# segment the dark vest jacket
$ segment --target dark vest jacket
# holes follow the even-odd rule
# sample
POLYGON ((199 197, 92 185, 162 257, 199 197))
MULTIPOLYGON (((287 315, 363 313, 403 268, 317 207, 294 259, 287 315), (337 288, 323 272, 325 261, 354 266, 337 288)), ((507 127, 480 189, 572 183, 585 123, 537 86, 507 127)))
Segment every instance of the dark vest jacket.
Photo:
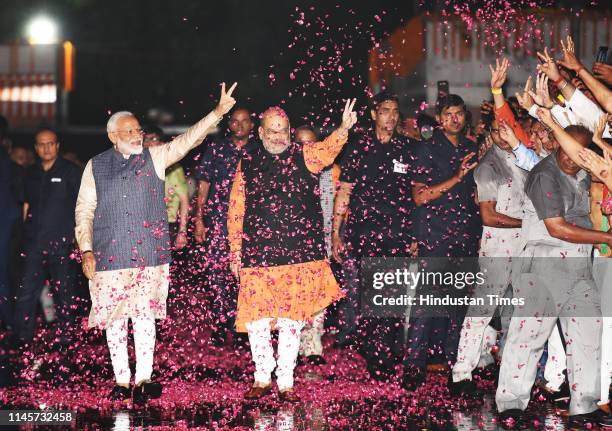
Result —
POLYGON ((301 263, 324 259, 326 255, 323 228, 323 219, 320 201, 319 176, 310 172, 306 166, 301 146, 292 143, 282 154, 273 155, 260 146, 242 160, 241 170, 245 181, 245 210, 243 226, 242 259, 243 267, 265 267, 301 263))
POLYGON ((92 167, 96 188, 97 202, 93 227, 93 248, 97 258, 97 270, 104 271, 160 265, 170 262, 170 253, 164 183, 156 174, 150 152, 146 148, 141 155, 133 155, 126 159, 116 149, 112 148, 92 158, 92 167))

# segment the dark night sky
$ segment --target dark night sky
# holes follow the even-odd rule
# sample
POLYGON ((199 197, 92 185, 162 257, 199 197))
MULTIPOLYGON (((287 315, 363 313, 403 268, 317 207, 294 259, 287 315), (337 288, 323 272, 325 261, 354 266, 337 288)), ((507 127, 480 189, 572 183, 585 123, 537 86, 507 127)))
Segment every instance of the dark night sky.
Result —
POLYGON ((76 88, 70 97, 71 124, 100 125, 106 121, 107 111, 127 109, 142 115, 151 107, 160 107, 175 114, 174 123, 188 124, 210 110, 217 95, 217 84, 223 80, 240 82, 236 93, 238 102, 259 111, 270 105, 282 104, 293 117, 307 117, 318 124, 328 115, 335 122, 339 116, 335 102, 348 97, 359 96, 365 104, 364 90, 367 82, 367 56, 373 42, 399 26, 412 15, 411 1, 313 1, 309 2, 228 0, 216 2, 197 0, 66 0, 60 1, 0 0, 0 41, 7 42, 21 36, 24 23, 37 12, 45 12, 60 22, 62 37, 73 41, 76 47, 76 88), (331 107, 335 112, 323 112, 331 107), (293 70, 295 79, 289 78, 293 70))

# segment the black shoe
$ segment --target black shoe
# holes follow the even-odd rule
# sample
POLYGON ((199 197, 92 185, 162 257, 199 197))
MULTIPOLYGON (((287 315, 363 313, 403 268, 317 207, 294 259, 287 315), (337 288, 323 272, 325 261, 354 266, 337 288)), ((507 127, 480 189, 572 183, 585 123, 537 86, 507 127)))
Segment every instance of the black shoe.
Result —
POLYGON ((569 402, 571 396, 569 384, 566 379, 560 387, 559 391, 553 392, 550 397, 552 402, 556 404, 565 404, 569 402))
POLYGON ((602 423, 605 420, 610 420, 610 415, 598 409, 592 412, 584 414, 572 415, 569 416, 569 420, 570 426, 579 427, 586 429, 587 428, 592 428, 592 427, 602 423))
POLYGON ((145 382, 141 384, 134 387, 133 396, 134 403, 139 405, 145 404, 150 399, 155 399, 160 397, 162 392, 162 385, 158 382, 145 382))
POLYGON ((504 425, 511 425, 510 422, 517 423, 523 420, 525 413, 523 410, 517 409, 510 409, 499 413, 499 418, 500 422, 504 425))
POLYGON ((409 391, 413 391, 425 384, 426 376, 425 372, 418 369, 412 368, 414 369, 406 369, 403 376, 402 385, 403 388, 409 391))
POLYGON ((129 387, 119 386, 121 385, 115 385, 109 394, 108 397, 109 400, 124 403, 129 403, 131 396, 131 391, 129 387))
POLYGON ((322 365, 326 364, 326 362, 322 355, 310 355, 309 356, 305 358, 307 364, 314 366, 322 365))
POLYGON ((599 420, 599 425, 607 429, 608 428, 612 428, 612 414, 608 414, 608 415, 599 420))
POLYGON ((474 381, 470 380, 464 380, 457 382, 453 382, 451 373, 448 382, 448 388, 450 393, 453 397, 469 399, 474 400, 482 400, 484 395, 482 391, 478 389, 474 381))

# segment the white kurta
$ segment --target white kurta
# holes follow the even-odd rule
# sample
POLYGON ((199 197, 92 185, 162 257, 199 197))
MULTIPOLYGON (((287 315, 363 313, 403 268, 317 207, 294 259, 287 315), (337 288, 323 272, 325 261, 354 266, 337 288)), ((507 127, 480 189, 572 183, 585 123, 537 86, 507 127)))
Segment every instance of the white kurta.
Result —
MULTIPOLYGON (((155 266, 96 272, 94 279, 89 281, 89 285, 92 307, 89 317, 88 327, 98 327, 105 329, 113 320, 140 317, 165 318, 169 283, 169 264, 155 266)), ((192 149, 201 143, 213 127, 222 119, 212 112, 182 134, 167 144, 149 148, 156 173, 160 179, 164 180, 166 168, 179 161, 192 149)), ((75 211, 76 227, 76 238, 81 250, 92 250, 94 232, 93 223, 97 201, 95 181, 90 160, 85 167, 75 211)))

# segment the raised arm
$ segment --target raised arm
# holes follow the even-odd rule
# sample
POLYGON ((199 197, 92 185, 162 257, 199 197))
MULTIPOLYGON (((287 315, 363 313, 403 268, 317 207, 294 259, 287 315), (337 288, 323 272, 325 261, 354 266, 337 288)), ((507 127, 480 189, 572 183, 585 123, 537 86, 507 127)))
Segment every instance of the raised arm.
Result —
POLYGON ((571 37, 567 36, 566 44, 562 39, 561 41, 564 57, 564 59, 557 62, 568 69, 573 70, 589 89, 593 94, 596 99, 608 113, 612 112, 612 91, 609 90, 605 84, 600 81, 594 76, 580 63, 575 54, 575 49, 573 41, 571 37))
POLYGON ((152 147, 150 150, 157 169, 159 167, 164 170, 168 167, 182 159, 190 150, 201 144, 206 137, 213 129, 227 112, 229 112, 236 102, 232 94, 238 83, 234 83, 230 89, 226 92, 225 83, 222 83, 220 99, 215 109, 197 123, 191 127, 183 134, 178 136, 168 144, 152 147))
POLYGON ((598 155, 588 148, 584 148, 578 152, 585 168, 589 170, 594 176, 601 180, 608 189, 612 191, 612 154, 606 150, 603 151, 604 157, 598 155))
POLYGON ((509 105, 505 100, 503 93, 502 87, 507 78, 507 71, 509 66, 509 62, 507 58, 504 58, 500 64, 499 59, 496 59, 496 66, 494 69, 490 64, 489 66, 491 73, 491 91, 493 95, 495 106, 495 116, 498 121, 506 121, 513 129, 518 138, 525 144, 529 143, 529 138, 518 122, 516 120, 509 105))
POLYGON ((584 168, 583 162, 578 153, 584 148, 580 144, 559 125, 552 117, 550 110, 543 108, 539 108, 537 112, 539 118, 542 123, 551 129, 557 141, 563 149, 564 151, 575 163, 584 168))
POLYGON ((356 99, 351 100, 349 98, 346 102, 340 127, 333 132, 321 142, 308 143, 304 144, 304 158, 308 169, 314 173, 320 173, 326 167, 332 164, 335 159, 342 149, 347 140, 349 131, 357 121, 357 114, 353 110, 356 99))

